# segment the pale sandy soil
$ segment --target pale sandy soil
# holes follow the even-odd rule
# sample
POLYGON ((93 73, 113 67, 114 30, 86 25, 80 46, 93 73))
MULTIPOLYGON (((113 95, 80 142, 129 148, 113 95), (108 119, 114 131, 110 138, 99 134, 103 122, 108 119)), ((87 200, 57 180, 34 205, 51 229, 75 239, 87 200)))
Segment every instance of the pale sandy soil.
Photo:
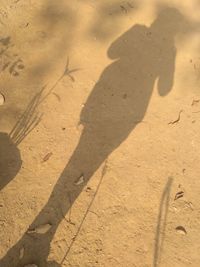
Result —
POLYGON ((30 263, 40 267, 113 267, 200 267, 200 176, 200 137, 200 2, 196 0, 145 0, 139 1, 103 0, 99 1, 91 0, 0 0, 0 92, 6 99, 0 110, 0 267, 23 267, 30 263))

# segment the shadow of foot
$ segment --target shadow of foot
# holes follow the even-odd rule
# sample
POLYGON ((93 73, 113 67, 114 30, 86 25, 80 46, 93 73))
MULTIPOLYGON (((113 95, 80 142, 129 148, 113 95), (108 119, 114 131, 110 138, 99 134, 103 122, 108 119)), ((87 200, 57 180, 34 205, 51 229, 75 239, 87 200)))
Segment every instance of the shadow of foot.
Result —
MULTIPOLYGON (((54 261, 52 262, 47 262, 48 266, 49 267, 61 267, 61 265, 54 261)), ((41 267, 35 264, 29 264, 23 267, 41 267)))
POLYGON ((5 267, 61 267, 59 264, 53 261, 48 263, 47 259, 49 254, 50 248, 50 237, 48 233, 44 235, 33 235, 25 234, 22 238, 13 248, 9 250, 5 256, 0 260, 0 266, 5 267))
POLYGON ((54 261, 46 263, 48 264, 48 267, 61 267, 61 265, 54 261))
MULTIPOLYGON (((48 264, 48 267, 60 267, 62 266, 57 263, 58 262, 52 261, 54 262, 50 262, 46 263, 48 264)), ((24 266, 25 267, 41 267, 35 264, 29 264, 24 266)))

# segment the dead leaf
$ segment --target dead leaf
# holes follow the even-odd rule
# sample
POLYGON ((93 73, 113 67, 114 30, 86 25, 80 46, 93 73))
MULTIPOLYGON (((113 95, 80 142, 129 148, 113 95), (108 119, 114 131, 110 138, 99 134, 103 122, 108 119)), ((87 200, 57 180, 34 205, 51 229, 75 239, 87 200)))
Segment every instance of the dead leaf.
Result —
POLYGON ((5 103, 5 99, 4 95, 0 93, 0 106, 4 104, 5 103))
POLYGON ((66 220, 69 224, 75 226, 76 224, 70 220, 66 220))
POLYGON ((46 233, 51 229, 52 225, 50 224, 43 224, 45 225, 41 225, 34 229, 30 230, 27 231, 28 234, 36 233, 39 234, 45 234, 46 233))
POLYGON ((126 13, 127 13, 127 9, 122 5, 120 5, 121 10, 126 13))
POLYGON ((134 8, 135 7, 131 4, 133 3, 128 2, 127 3, 130 8, 134 8))
POLYGON ((197 105, 200 101, 200 99, 196 99, 195 101, 195 98, 192 102, 191 106, 197 105))
POLYGON ((177 228, 176 226, 176 232, 182 235, 186 235, 187 233, 186 229, 182 226, 178 226, 177 228))
POLYGON ((92 191, 92 188, 88 186, 86 189, 86 192, 88 192, 92 191))
POLYGON ((177 192, 177 194, 175 196, 174 200, 176 200, 183 197, 184 195, 184 191, 181 191, 177 192))
POLYGON ((179 113, 178 118, 175 120, 168 123, 169 124, 175 124, 179 122, 181 117, 181 113, 184 111, 182 109, 179 113))
POLYGON ((190 202, 185 202, 185 207, 190 208, 188 209, 194 210, 194 207, 192 203, 190 202))
POLYGON ((20 250, 19 257, 20 261, 21 260, 23 259, 25 250, 23 246, 20 250))
POLYGON ((43 158, 43 162, 44 162, 48 161, 53 154, 51 151, 50 153, 49 153, 43 158))
POLYGON ((77 179, 78 180, 74 182, 76 183, 73 183, 77 186, 80 185, 84 183, 84 175, 82 175, 77 179))
POLYGON ((23 267, 38 267, 38 265, 34 264, 29 264, 25 266, 23 267))

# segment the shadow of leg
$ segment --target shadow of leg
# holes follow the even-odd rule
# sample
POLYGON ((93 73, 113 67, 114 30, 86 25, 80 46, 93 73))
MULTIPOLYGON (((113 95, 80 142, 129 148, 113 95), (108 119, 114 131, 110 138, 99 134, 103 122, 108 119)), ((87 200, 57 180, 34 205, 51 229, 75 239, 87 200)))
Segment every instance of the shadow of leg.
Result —
POLYGON ((52 226, 46 234, 26 233, 18 243, 12 248, 0 262, 0 266, 7 267, 21 267, 27 264, 36 264, 42 267, 50 266, 47 262, 47 258, 49 254, 50 244, 57 229, 70 207, 79 195, 90 178, 108 156, 115 148, 114 144, 115 142, 108 142, 108 139, 99 134, 95 135, 94 131, 86 131, 84 130, 79 143, 69 162, 63 171, 47 203, 29 228, 30 229, 36 229, 37 227, 48 223, 52 225, 52 226), (82 175, 84 176, 84 183, 79 185, 76 184, 77 179, 82 175), (19 256, 22 249, 24 250, 24 255, 21 260, 19 256), (70 201, 69 198, 69 192, 70 194, 70 201))

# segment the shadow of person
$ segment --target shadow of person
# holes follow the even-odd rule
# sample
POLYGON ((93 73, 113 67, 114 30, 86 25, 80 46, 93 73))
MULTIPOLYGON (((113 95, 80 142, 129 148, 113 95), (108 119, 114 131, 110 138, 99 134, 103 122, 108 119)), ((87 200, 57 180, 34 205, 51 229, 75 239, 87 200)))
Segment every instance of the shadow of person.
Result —
POLYGON ((44 234, 25 234, 19 242, 12 248, 8 252, 0 262, 0 266, 7 267, 19 267, 33 263, 41 267, 48 266, 62 266, 57 263, 47 261, 51 241, 62 219, 81 192, 83 188, 93 174, 108 157, 128 136, 132 131, 143 119, 149 103, 156 80, 160 96, 166 96, 172 88, 175 68, 176 51, 174 38, 178 34, 184 17, 175 9, 167 8, 161 11, 154 22, 148 27, 141 25, 135 25, 115 41, 111 45, 108 51, 109 58, 114 60, 103 72, 88 98, 81 113, 80 122, 84 127, 80 140, 70 160, 60 176, 58 181, 47 203, 33 222, 29 229, 34 229, 49 222, 52 226, 49 231, 44 234), (84 183, 79 185, 75 184, 77 179, 82 175, 84 176, 84 183), (19 259, 19 253, 23 247, 24 251, 23 259, 19 259), (69 193, 71 197, 70 202, 68 197, 69 193))

